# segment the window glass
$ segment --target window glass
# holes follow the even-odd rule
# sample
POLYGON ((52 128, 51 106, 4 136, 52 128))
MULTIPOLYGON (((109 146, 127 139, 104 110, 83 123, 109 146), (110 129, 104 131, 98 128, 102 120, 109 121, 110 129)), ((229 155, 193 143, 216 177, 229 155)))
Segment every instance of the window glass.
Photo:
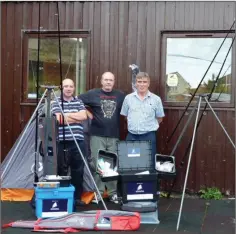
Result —
MULTIPOLYGON (((165 97, 166 101, 175 102, 184 102, 188 101, 194 93, 205 73, 220 46, 224 38, 198 38, 180 38, 168 37, 166 43, 166 69, 165 67, 166 88, 165 97)), ((211 101, 216 102, 225 102, 229 103, 231 100, 231 89, 232 73, 231 69, 232 59, 232 49, 231 49, 226 61, 221 72, 215 89, 212 95, 211 101)), ((232 38, 227 38, 205 77, 198 90, 196 95, 204 93, 210 93, 214 83, 219 73, 232 42, 232 38)))
MULTIPOLYGON (((82 93, 86 91, 86 72, 87 50, 87 38, 60 38, 61 50, 61 59, 62 75, 62 79, 66 78, 70 78, 75 81, 76 87, 76 94, 82 93)), ((59 86, 61 81, 60 70, 59 42, 58 37, 53 38, 40 38, 39 63, 39 85, 52 85, 59 86)), ((29 38, 28 43, 28 71, 27 94, 27 99, 35 99, 36 97, 37 72, 38 66, 38 38, 29 38)), ((41 96, 43 93, 45 88, 39 87, 39 95, 41 96)))

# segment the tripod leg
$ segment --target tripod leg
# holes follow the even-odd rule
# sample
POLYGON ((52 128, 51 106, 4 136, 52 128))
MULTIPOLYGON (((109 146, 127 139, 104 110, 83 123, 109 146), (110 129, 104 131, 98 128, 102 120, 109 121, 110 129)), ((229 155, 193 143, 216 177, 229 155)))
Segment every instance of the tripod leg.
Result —
MULTIPOLYGON (((192 118, 197 106, 197 102, 190 114, 188 118, 187 122, 182 131, 173 149, 172 150, 171 154, 169 154, 173 156, 184 134, 192 118)), ((174 186, 176 182, 176 176, 171 186, 171 188, 169 192, 168 193, 167 198, 169 198, 173 189, 174 186)))
MULTIPOLYGON (((38 105, 32 115, 26 126, 23 131, 21 136, 12 154, 13 156, 19 147, 23 139, 24 134, 26 133, 31 123, 34 118, 36 113, 40 106, 44 98, 47 91, 46 89, 41 99, 38 104, 38 105)), ((12 162, 13 157, 11 157, 6 165, 6 167, 5 167, 3 172, 1 176, 1 180, 5 179, 4 178, 5 172, 7 171, 8 165, 9 167, 11 160, 12 162)), ((36 168, 36 165, 35 166, 36 168)))
POLYGON ((200 95, 198 106, 195 122, 193 133, 193 135, 191 145, 189 156, 189 158, 187 168, 185 179, 183 191, 182 195, 180 208, 179 213, 177 224, 177 230, 178 232, 180 220, 181 216, 183 203, 186 187, 188 176, 190 165, 192 155, 193 147, 195 139, 197 125, 199 114, 201 103, 202 98, 200 95))
POLYGON ((181 140, 191 120, 196 109, 197 103, 196 106, 195 105, 189 116, 187 122, 184 127, 174 147, 172 150, 171 154, 169 154, 173 156, 177 147, 181 140))
POLYGON ((235 149, 235 145, 227 132, 220 120, 216 114, 212 107, 208 101, 206 97, 205 96, 205 100, 208 105, 216 118, 222 128, 226 135, 229 140, 235 149))
POLYGON ((100 197, 103 204, 105 210, 107 210, 106 204, 105 203, 98 188, 94 179, 92 175, 89 167, 79 146, 74 135, 70 126, 66 119, 63 111, 61 107, 57 97, 53 89, 53 93, 55 97, 56 101, 57 102, 61 112, 65 119, 65 121, 70 131, 70 133, 71 133, 77 148, 87 169, 94 185, 96 189, 96 190, 100 197))
MULTIPOLYGON (((52 157, 49 156, 49 142, 51 139, 49 140, 49 134, 53 135, 52 124, 52 116, 50 106, 51 101, 51 97, 52 89, 49 88, 47 91, 46 103, 46 111, 45 122, 44 135, 45 142, 44 146, 45 150, 44 159, 44 167, 43 174, 44 176, 53 174, 53 164, 52 157)), ((55 165, 55 168, 57 168, 57 165, 55 165)), ((57 174, 56 172, 55 174, 57 174)), ((52 141, 53 143, 53 140, 52 141)))
POLYGON ((58 175, 58 169, 57 154, 57 139, 56 124, 56 119, 54 118, 51 119, 52 131, 52 141, 53 153, 54 163, 51 164, 54 165, 52 172, 53 174, 58 175))

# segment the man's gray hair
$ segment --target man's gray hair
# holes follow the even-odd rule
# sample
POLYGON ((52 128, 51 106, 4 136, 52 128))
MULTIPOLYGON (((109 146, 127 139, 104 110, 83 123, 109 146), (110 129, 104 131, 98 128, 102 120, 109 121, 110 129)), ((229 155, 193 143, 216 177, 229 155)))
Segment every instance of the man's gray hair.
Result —
POLYGON ((147 72, 139 72, 136 76, 136 81, 138 79, 145 78, 149 78, 150 80, 150 78, 147 72))

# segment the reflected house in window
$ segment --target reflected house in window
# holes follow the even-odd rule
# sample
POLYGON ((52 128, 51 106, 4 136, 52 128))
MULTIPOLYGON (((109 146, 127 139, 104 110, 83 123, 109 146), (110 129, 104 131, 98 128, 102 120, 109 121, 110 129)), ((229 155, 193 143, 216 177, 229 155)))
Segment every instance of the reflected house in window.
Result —
POLYGON ((217 85, 214 91, 217 92, 225 93, 227 94, 231 93, 231 86, 232 80, 232 76, 233 75, 229 74, 227 75, 226 75, 222 77, 219 78, 217 82, 217 85))
MULTIPOLYGON (((231 88, 232 76, 231 74, 225 75, 222 77, 218 79, 217 83, 214 87, 214 84, 216 79, 216 75, 214 74, 212 74, 212 79, 207 81, 208 82, 203 82, 203 84, 201 84, 195 96, 194 100, 196 100, 197 102, 198 94, 209 94, 212 92, 213 86, 214 88, 214 90, 211 96, 210 102, 230 102, 231 96, 231 88)), ((195 92, 196 90, 196 88, 191 88, 189 91, 189 96, 195 92)))
POLYGON ((191 87, 190 85, 183 77, 179 72, 173 72, 166 75, 166 79, 167 95, 167 101, 184 101, 188 100, 188 98, 186 94, 189 94, 189 91, 191 87))

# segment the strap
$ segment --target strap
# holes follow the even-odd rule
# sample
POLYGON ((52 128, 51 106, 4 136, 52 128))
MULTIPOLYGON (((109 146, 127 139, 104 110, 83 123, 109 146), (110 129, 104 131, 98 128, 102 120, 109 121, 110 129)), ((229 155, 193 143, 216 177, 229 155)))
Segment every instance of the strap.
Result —
POLYGON ((94 230, 99 230, 99 228, 97 226, 99 217, 101 212, 99 211, 101 210, 97 210, 95 220, 94 226, 94 230))
POLYGON ((32 230, 36 231, 41 229, 38 225, 42 219, 43 218, 41 218, 37 219, 37 221, 35 223, 34 229, 32 230))
POLYGON ((10 222, 10 223, 2 225, 2 228, 5 228, 12 227, 12 226, 14 223, 15 222, 10 222))
POLYGON ((80 230, 71 228, 68 228, 64 229, 44 229, 32 230, 32 232, 39 232, 54 233, 73 233, 80 232, 80 230))

